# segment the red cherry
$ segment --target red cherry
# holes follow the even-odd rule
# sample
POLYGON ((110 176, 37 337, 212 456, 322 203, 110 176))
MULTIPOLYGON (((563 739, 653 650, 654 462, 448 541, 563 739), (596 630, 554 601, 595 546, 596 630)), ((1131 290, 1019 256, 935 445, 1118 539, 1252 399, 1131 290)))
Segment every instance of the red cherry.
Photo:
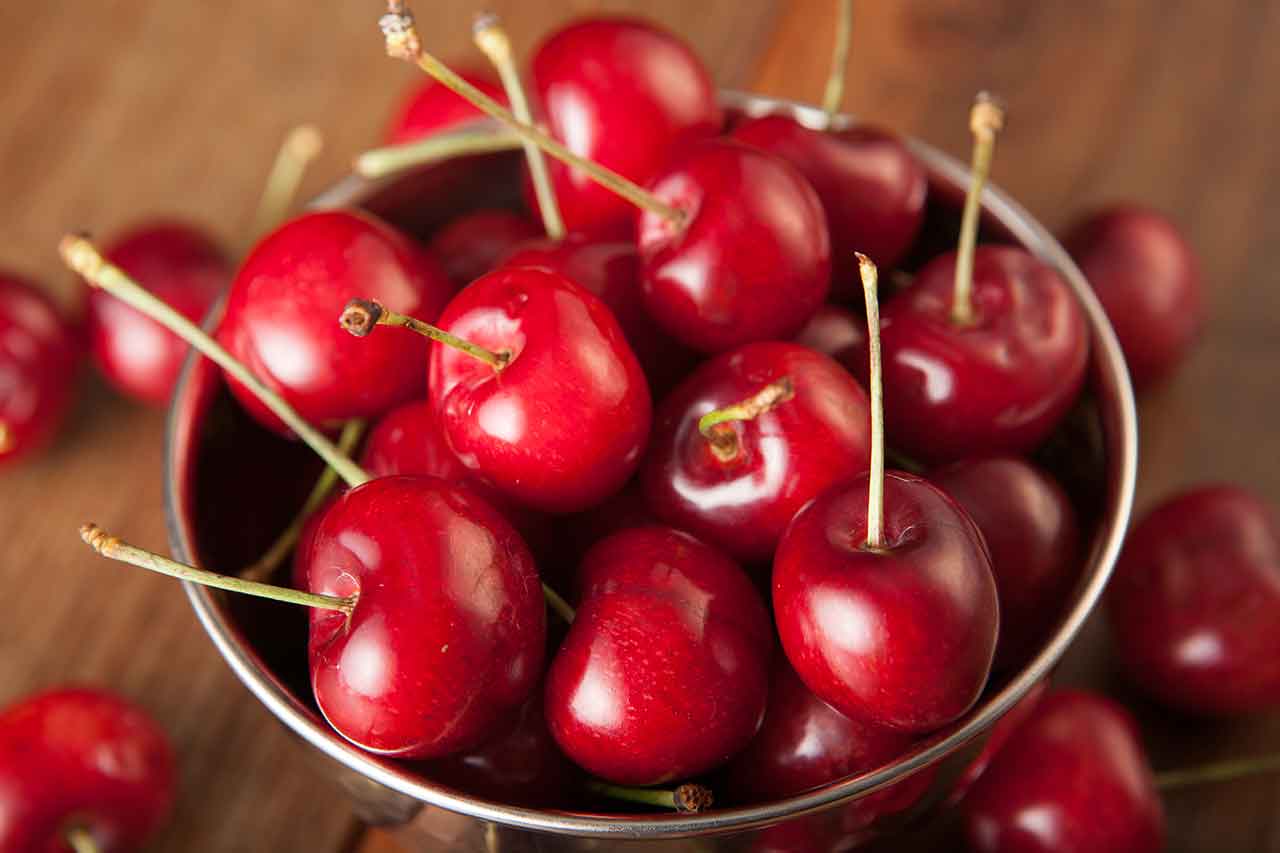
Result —
POLYGON ((1206 320, 1198 258, 1176 226, 1161 214, 1133 205, 1124 205, 1101 211, 1076 225, 1064 242, 1099 298, 1116 333, 1136 388, 1142 389, 1168 374, 1186 355, 1206 320))
POLYGON ((56 432, 72 402, 75 380, 79 364, 80 350, 74 331, 50 298, 29 281, 0 271, 0 464, 19 458, 47 444, 56 432))
MULTIPOLYGON (((638 183, 645 184, 665 165, 671 153, 690 141, 710 137, 719 131, 722 119, 712 78, 690 47, 673 34, 634 18, 599 18, 580 20, 554 33, 536 51, 531 64, 533 89, 552 135, 577 154, 600 163, 638 183)), ((634 214, 629 204, 581 173, 558 162, 548 162, 554 190, 568 231, 620 237, 629 233, 634 214)))
POLYGON ((68 833, 83 832, 103 853, 138 849, 170 814, 176 783, 172 749, 164 732, 145 712, 113 694, 93 688, 59 688, 28 697, 0 713, 0 849, 8 851, 61 851, 69 849, 68 833))
POLYGON ((781 159, 741 144, 719 140, 689 146, 648 185, 656 199, 684 213, 684 222, 675 223, 653 210, 641 211, 636 238, 643 265, 644 296, 651 315, 674 336, 701 352, 720 352, 753 341, 789 338, 797 334, 824 301, 830 285, 831 248, 820 199, 800 172, 781 159))
MULTIPOLYGON (((657 524, 644 499, 637 481, 633 479, 627 486, 604 501, 582 512, 554 518, 554 531, 551 537, 556 549, 554 557, 541 566, 545 581, 555 589, 570 593, 577 588, 576 570, 591 547, 608 536, 628 528, 649 526, 657 524)), ((576 602, 575 595, 568 596, 576 602)))
POLYGON ((1044 472, 1018 457, 989 457, 962 461, 930 473, 930 480, 956 501, 976 523, 988 547, 1000 604, 1000 629, 995 666, 1004 670, 1022 665, 1036 653, 1064 611, 1081 569, 1080 533, 1076 515, 1064 490, 1044 472))
POLYGON ((826 355, 845 365, 853 365, 859 362, 866 349, 866 320, 841 306, 828 303, 820 307, 801 331, 792 339, 795 343, 826 355))
POLYGON ((1280 527, 1270 506, 1250 491, 1228 484, 1198 487, 1162 503, 1132 529, 1108 590, 1108 611, 1120 661, 1136 682, 1152 695, 1173 707, 1201 714, 1228 715, 1280 708, 1280 663, 1276 614, 1280 612, 1280 527))
POLYGON ((867 395, 855 380, 832 359, 792 343, 766 342, 744 346, 704 364, 661 404, 657 414, 652 441, 640 476, 648 505, 658 518, 690 532, 742 561, 768 561, 792 518, 810 500, 831 485, 866 471, 869 463, 870 436, 867 395), (770 388, 779 388, 779 398, 753 417, 725 421, 700 432, 700 421, 712 411, 723 411, 770 388))
POLYGON ((352 612, 312 610, 309 649, 313 690, 321 712, 342 736, 373 753, 408 758, 432 758, 479 745, 530 695, 540 676, 545 644, 545 609, 536 569, 523 541, 499 513, 475 495, 436 478, 399 476, 374 479, 343 494, 323 516, 311 547, 308 586, 311 592, 340 597, 358 596, 352 612))
MULTIPOLYGON (((225 254, 207 234, 189 225, 171 222, 155 222, 131 230, 104 249, 104 256, 190 321, 200 322, 229 282, 233 271, 225 254)), ((162 405, 168 401, 189 348, 187 344, 152 320, 110 295, 95 288, 87 288, 87 326, 93 359, 100 372, 122 392, 151 405, 162 405)))
MULTIPOLYGON (((375 417, 399 403, 425 395, 422 366, 428 346, 416 336, 388 334, 367 341, 354 339, 339 326, 338 319, 350 298, 365 296, 376 298, 390 308, 429 320, 436 316, 455 289, 436 261, 402 234, 368 214, 356 211, 330 211, 304 214, 274 230, 251 252, 232 284, 217 340, 316 427, 333 427, 352 417, 375 417)), ((286 429, 245 387, 228 374, 228 385, 243 405, 260 422, 282 432, 286 429)))
POLYGON ((636 468, 648 434, 651 416, 649 393, 643 374, 615 318, 600 300, 564 277, 540 268, 502 268, 477 280, 454 298, 440 318, 439 327, 493 353, 505 353, 506 363, 497 368, 460 350, 439 344, 432 349, 430 394, 449 444, 463 464, 517 503, 546 511, 562 513, 584 510, 620 489, 636 468))
POLYGON ((495 268, 500 260, 516 246, 539 235, 542 231, 524 216, 509 211, 497 209, 485 209, 461 216, 441 228, 429 241, 428 248, 441 262, 450 279, 460 288, 495 268))
POLYGON ((802 173, 820 197, 831 238, 833 258, 832 290, 841 299, 860 296, 858 267, 852 251, 864 252, 883 270, 895 266, 915 239, 923 220, 928 181, 924 168, 896 136, 873 127, 860 126, 837 132, 813 130, 784 115, 755 118, 735 128, 730 137, 786 160, 802 173))
POLYGON ((947 805, 953 806, 961 802, 973 785, 982 775, 1013 734, 1030 716, 1049 690, 1048 679, 1041 679, 1011 708, 995 722, 978 756, 966 767, 947 798, 947 805))
MULTIPOLYGON (((390 123, 384 135, 386 143, 392 145, 407 143, 467 122, 483 119, 483 114, 458 95, 431 79, 416 86, 410 91, 390 123)), ((467 70, 459 72, 463 78, 493 99, 505 104, 506 98, 501 86, 488 71, 467 70)))
POLYGON ((546 714, 553 736, 570 758, 596 776, 623 784, 653 785, 698 774, 722 764, 745 745, 758 729, 766 704, 770 635, 767 612, 746 575, 731 560, 686 534, 658 527, 626 529, 598 543, 587 555, 580 574, 581 603, 566 638, 550 667, 546 689, 546 714))
POLYGON ((291 568, 291 583, 295 589, 308 589, 308 576, 316 534, 325 514, 336 499, 335 495, 319 506, 307 516, 299 530, 297 541, 294 550, 291 568))
POLYGON ((1163 849, 1165 832, 1162 807, 1131 716, 1107 698, 1081 691, 1055 691, 1041 702, 1028 721, 1017 729, 964 800, 963 812, 966 836, 973 853, 1063 853, 1079 851, 1094 853, 1154 853, 1163 849))

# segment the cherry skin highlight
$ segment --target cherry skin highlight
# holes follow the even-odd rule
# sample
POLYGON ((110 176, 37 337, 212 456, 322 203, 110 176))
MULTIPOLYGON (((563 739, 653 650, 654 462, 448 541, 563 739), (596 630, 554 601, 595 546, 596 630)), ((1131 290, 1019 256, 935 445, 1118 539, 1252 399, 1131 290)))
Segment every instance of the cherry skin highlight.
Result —
POLYGON ((1132 529, 1107 592, 1107 608, 1118 657, 1128 674, 1149 694, 1172 707, 1199 714, 1226 716, 1280 708, 1280 623, 1280 526, 1271 507, 1250 491, 1231 485, 1210 485, 1187 491, 1160 504, 1132 529))
POLYGON ((454 219, 434 234, 428 244, 428 248, 440 261, 451 281, 460 289, 496 267, 500 259, 509 254, 514 247, 538 236, 541 232, 540 228, 523 215, 500 209, 487 209, 477 211, 454 219))
POLYGON ((792 339, 795 343, 826 355, 845 365, 853 365, 865 350, 867 337, 866 319, 843 307, 828 303, 820 307, 800 332, 792 339))
POLYGON ((549 669, 545 698, 547 719, 553 736, 568 756, 591 774, 618 784, 654 785, 698 775, 727 761, 755 735, 765 710, 771 638, 766 610, 746 575, 733 561, 689 536, 660 526, 625 530, 603 540, 590 550, 580 572, 580 603, 569 632, 549 669))
MULTIPOLYGON (((394 145, 412 142, 442 131, 449 130, 466 123, 483 119, 485 115, 462 98, 434 80, 428 80, 414 86, 394 115, 384 134, 385 144, 394 145)), ((487 95, 505 105, 508 101, 501 85, 490 72, 470 69, 458 71, 460 75, 487 95)))

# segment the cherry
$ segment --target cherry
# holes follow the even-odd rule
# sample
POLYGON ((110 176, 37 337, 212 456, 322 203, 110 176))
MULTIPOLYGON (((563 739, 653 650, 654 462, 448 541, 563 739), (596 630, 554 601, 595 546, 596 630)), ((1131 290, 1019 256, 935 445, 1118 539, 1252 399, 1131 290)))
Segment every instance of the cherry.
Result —
POLYGON ((428 248, 439 260, 451 280, 459 289, 495 268, 500 260, 516 246, 539 235, 539 229, 524 216, 506 210, 486 209, 464 215, 445 225, 429 241, 428 248))
MULTIPOLYGON (((435 81, 429 80, 415 86, 407 95, 390 122, 384 134, 385 142, 394 145, 403 144, 483 118, 482 114, 463 99, 435 81)), ((505 101, 503 90, 499 83, 487 71, 467 69, 460 73, 466 80, 496 100, 505 101)))
POLYGON ((793 343, 766 342, 748 345, 717 357, 696 370, 658 409, 650 448, 640 474, 646 500, 655 516, 698 537, 742 561, 768 561, 792 518, 806 503, 828 487, 867 470, 870 447, 868 404, 865 392, 834 360, 793 343))
POLYGON ((1000 606, 1000 632, 994 665, 999 669, 1011 669, 1028 661, 1038 650, 1066 608, 1081 567, 1080 531, 1076 515, 1064 490, 1047 474, 1019 457, 999 456, 965 460, 929 473, 932 482, 955 500, 977 524, 989 549, 1000 606))
POLYGON ((95 850, 102 853, 137 849, 169 815, 176 786, 173 751, 163 730, 141 709, 114 695, 95 688, 63 687, 32 695, 0 712, 0 849, 15 851, 95 850))
POLYGON ((1160 504, 1132 529, 1108 589, 1107 604, 1118 658, 1131 677, 1150 694, 1173 707, 1201 714, 1228 715, 1280 708, 1280 664, 1276 615, 1280 610, 1280 527, 1270 506, 1249 490, 1229 485, 1209 485, 1187 491, 1160 504))
POLYGON ((1101 696, 1082 691, 1058 690, 1044 698, 1025 722, 1016 730, 966 796, 963 805, 965 833, 973 853, 1053 853, 1071 851, 1106 853, 1142 853, 1163 850, 1165 831, 1162 806, 1132 718, 1117 704, 1101 696))
POLYGON ((955 784, 947 798, 947 805, 952 806, 960 803, 1016 730, 1026 721, 1049 690, 1048 679, 1041 679, 993 725, 979 753, 965 769, 955 784))
POLYGON ((1121 205, 1100 211, 1075 225, 1064 242, 1102 303, 1122 348, 1135 388, 1147 388, 1169 373, 1183 359, 1199 333, 1206 319, 1197 257, 1175 225, 1157 212, 1133 205, 1121 205))
POLYGON ((591 547, 609 535, 628 528, 650 526, 658 523, 646 504, 637 481, 633 479, 621 490, 602 502, 582 512, 556 518, 550 537, 555 549, 550 558, 540 565, 545 581, 554 588, 572 592, 577 587, 576 570, 591 547))
POLYGON ((580 574, 580 605, 567 636, 553 660, 546 680, 545 709, 552 735, 571 759, 593 774, 617 783, 650 785, 705 772, 725 762, 755 735, 765 710, 771 638, 767 613, 750 581, 733 561, 688 535, 661 526, 623 530, 598 543, 586 556, 580 574))
MULTIPOLYGON (((233 282, 217 335, 219 341, 273 390, 277 392, 309 422, 321 428, 336 427, 349 418, 377 416, 399 403, 425 394, 425 382, 421 366, 428 352, 425 343, 412 337, 391 335, 369 342, 353 341, 334 321, 350 298, 367 294, 398 310, 434 319, 455 289, 435 260, 405 236, 369 214, 351 209, 303 214, 274 230, 250 253, 233 282)), ((234 376, 228 376, 229 388, 259 422, 281 432, 284 426, 234 376)))
POLYGON ((58 429, 72 402, 75 380, 79 365, 80 349, 74 332, 52 300, 33 284, 14 275, 0 271, 0 465, 28 454, 46 445, 58 429))
POLYGON ((867 304, 870 358, 872 436, 871 473, 832 487, 802 509, 784 534, 774 559, 773 596, 775 619, 786 655, 807 687, 841 713, 868 724, 913 733, 929 732, 956 720, 974 704, 986 682, 996 644, 998 606, 988 553, 980 532, 967 514, 937 487, 914 475, 885 471, 875 265, 860 256, 867 304))
POLYGON ((829 303, 820 307, 801 331, 793 339, 795 343, 826 355, 845 365, 855 364, 866 347, 866 331, 865 320, 847 309, 840 306, 829 303))

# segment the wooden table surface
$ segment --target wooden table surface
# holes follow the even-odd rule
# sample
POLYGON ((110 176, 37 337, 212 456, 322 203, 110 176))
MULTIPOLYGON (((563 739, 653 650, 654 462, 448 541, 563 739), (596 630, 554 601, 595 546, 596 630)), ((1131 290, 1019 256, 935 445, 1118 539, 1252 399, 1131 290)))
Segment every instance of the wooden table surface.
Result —
MULTIPOLYGON (((1280 293, 1274 282, 1280 255, 1280 161, 1272 151, 1279 132, 1280 2, 1129 0, 1053 3, 908 0, 858 4, 846 103, 850 110, 964 156, 966 109, 975 90, 988 87, 1004 95, 1012 113, 995 168, 996 179, 1053 228, 1104 200, 1137 199, 1168 211, 1184 226, 1202 257, 1214 315, 1202 345, 1177 378, 1142 401, 1141 507, 1180 486, 1209 478, 1241 481, 1280 503, 1280 414, 1275 395, 1280 293)), ((325 130, 328 149, 307 185, 312 191, 342 174, 350 156, 372 141, 414 70, 383 57, 376 25, 378 1, 315 4, 270 0, 180 3, 146 0, 92 3, 57 0, 36 4, 5 3, 0 11, 0 214, 0 265, 36 276, 71 303, 77 287, 58 265, 53 246, 64 229, 86 228, 105 235, 143 217, 178 214, 209 225, 231 245, 243 243, 261 179, 280 136, 294 122, 313 120, 325 130)), ((313 778, 290 738, 237 682, 205 639, 176 584, 101 561, 78 544, 76 525, 92 519, 146 546, 165 548, 160 479, 162 414, 121 401, 95 380, 86 380, 81 404, 57 445, 42 457, 0 475, 0 565, 8 617, 0 621, 0 701, 68 679, 107 684, 146 705, 171 732, 182 758, 182 796, 175 816, 153 849, 310 851, 397 850, 387 835, 362 829, 338 794, 313 778)), ((525 47, 572 13, 639 9, 690 39, 723 84, 810 100, 821 94, 833 17, 829 0, 612 0, 504 0, 487 4, 505 17, 516 44, 525 47)), ((1157 768, 1280 749, 1280 718, 1208 724, 1158 713, 1124 691, 1107 668, 1104 630, 1095 623, 1069 655, 1065 679, 1117 689, 1142 715, 1157 768)), ((1280 778, 1266 778, 1180 792, 1168 798, 1172 850, 1280 851, 1280 778)), ((469 46, 470 2, 418 0, 428 42, 443 55, 479 60, 469 46)))

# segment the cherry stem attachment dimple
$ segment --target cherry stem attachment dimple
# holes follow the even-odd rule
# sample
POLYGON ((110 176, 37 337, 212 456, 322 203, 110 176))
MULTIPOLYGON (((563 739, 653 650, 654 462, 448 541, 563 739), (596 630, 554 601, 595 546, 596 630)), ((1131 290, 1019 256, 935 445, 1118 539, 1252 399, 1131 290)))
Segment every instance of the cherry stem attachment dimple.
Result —
POLYGON ((690 783, 683 784, 673 789, 657 789, 622 786, 590 778, 585 785, 594 792, 613 799, 675 810, 682 813, 696 814, 706 811, 713 805, 714 799, 712 791, 704 786, 690 783))
POLYGON ((482 123, 433 134, 421 140, 369 150, 357 156, 353 164, 354 170, 364 178, 374 179, 462 156, 517 150, 524 144, 520 137, 501 126, 482 120, 482 123))
POLYGON ((837 17, 832 56, 832 64, 824 90, 822 108, 826 116, 826 124, 830 127, 843 99, 852 29, 853 0, 837 0, 837 17))
POLYGON ((248 389, 310 447, 351 486, 357 486, 369 480, 369 475, 344 454, 326 437, 308 423, 280 395, 268 388, 246 367, 199 327, 134 281, 119 268, 105 260, 97 248, 85 238, 77 235, 67 235, 60 242, 59 251, 64 262, 93 286, 106 291, 160 324, 217 364, 248 389))
POLYGON ((251 238, 255 239, 283 220, 294 201, 307 167, 318 157, 323 147, 323 139, 318 129, 311 125, 300 125, 290 130, 278 151, 262 193, 254 220, 251 238))
POLYGON ((388 55, 413 63, 434 79, 469 102, 484 113, 508 126, 524 140, 530 142, 557 159, 587 174, 590 178, 634 205, 662 217, 678 228, 685 223, 685 215, 683 211, 662 201, 629 179, 573 152, 536 126, 520 121, 508 110, 457 74, 442 62, 424 50, 412 16, 401 0, 388 0, 388 11, 380 20, 388 55))
MULTIPOLYGON (((498 72, 515 118, 524 124, 533 125, 533 118, 513 55, 509 38, 497 15, 491 12, 477 14, 473 27, 474 42, 485 54, 498 72)), ((547 237, 557 241, 563 238, 566 231, 542 150, 532 142, 525 139, 523 146, 540 214, 547 237)))
POLYGON ((392 311, 374 300, 352 299, 344 309, 339 319, 341 327, 356 337, 365 337, 378 325, 402 327, 435 341, 459 350, 499 370, 508 363, 510 356, 504 352, 493 352, 463 339, 435 326, 407 315, 392 311))
POLYGON ((997 135, 1004 125, 1005 112, 997 99, 987 92, 979 92, 970 113, 970 129, 974 137, 970 180, 963 211, 956 263, 952 310, 952 322, 958 325, 968 325, 974 322, 975 316, 972 299, 974 258, 980 214, 981 197, 989 176, 997 135))
POLYGON ((700 434, 710 442, 712 450, 718 458, 726 461, 736 456, 740 449, 735 430, 719 428, 724 424, 733 421, 752 420, 794 397, 794 387, 791 378, 785 376, 765 386, 751 396, 737 403, 708 412, 699 419, 698 426, 700 434))
POLYGON ((64 834, 64 839, 69 847, 76 853, 101 853, 101 848, 92 834, 88 829, 82 826, 76 825, 67 829, 64 834))
POLYGON ((1280 753, 1264 756, 1217 762, 1202 766, 1158 773, 1154 776, 1156 787, 1161 790, 1167 790, 1207 783, 1227 781, 1265 773, 1280 772, 1280 753))
POLYGON ((871 437, 866 546, 869 550, 878 551, 884 548, 883 518, 884 506, 884 456, 885 450, 880 326, 877 291, 878 275, 876 265, 865 255, 856 252, 865 299, 868 330, 868 343, 870 356, 869 373, 869 385, 871 437))
POLYGON ((124 542, 93 524, 85 524, 80 529, 81 539, 95 551, 104 557, 179 579, 210 587, 298 605, 337 611, 350 616, 356 604, 356 597, 337 597, 277 586, 211 572, 181 563, 124 542))

